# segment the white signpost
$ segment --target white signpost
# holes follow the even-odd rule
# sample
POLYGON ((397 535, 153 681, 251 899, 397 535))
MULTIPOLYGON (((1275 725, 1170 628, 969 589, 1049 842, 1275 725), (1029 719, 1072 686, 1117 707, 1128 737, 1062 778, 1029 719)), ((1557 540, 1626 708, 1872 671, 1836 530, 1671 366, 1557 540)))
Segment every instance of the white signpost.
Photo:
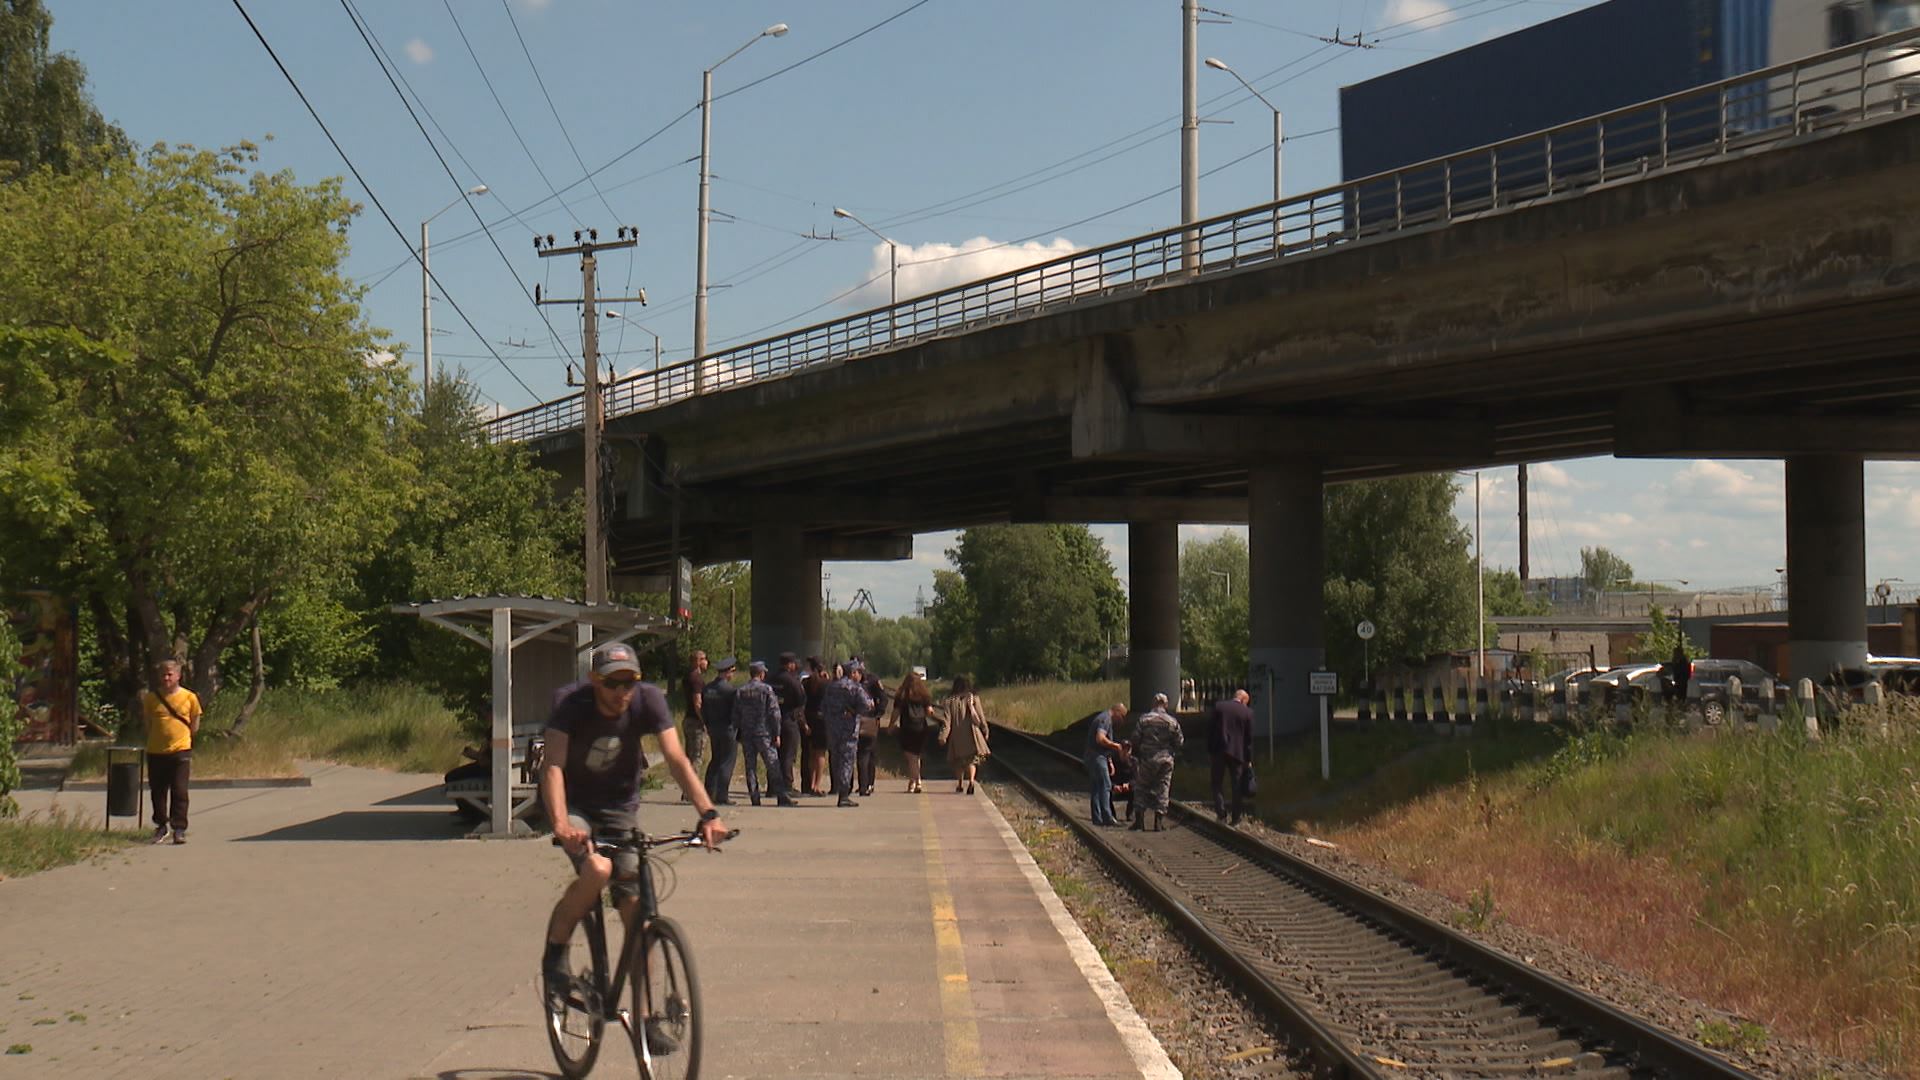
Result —
POLYGON ((1376 635, 1376 628, 1370 620, 1363 620, 1356 626, 1356 635, 1363 643, 1363 682, 1361 688, 1364 694, 1370 684, 1370 640, 1376 635))
POLYGON ((1338 674, 1330 671, 1318 670, 1309 673, 1309 691, 1319 699, 1321 760, 1323 780, 1330 779, 1330 748, 1329 744, 1330 710, 1330 700, 1338 691, 1338 674))

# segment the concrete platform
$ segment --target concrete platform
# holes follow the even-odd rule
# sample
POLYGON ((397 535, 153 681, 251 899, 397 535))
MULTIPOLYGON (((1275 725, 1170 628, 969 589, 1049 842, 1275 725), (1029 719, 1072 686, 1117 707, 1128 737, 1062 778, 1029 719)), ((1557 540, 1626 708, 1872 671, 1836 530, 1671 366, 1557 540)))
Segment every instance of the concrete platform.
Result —
MULTIPOLYGON (((324 766, 310 788, 196 793, 190 844, 142 848, 0 885, 0 1045, 31 1044, 31 1053, 0 1057, 0 1079, 31 1076, 352 1076, 475 1080, 553 1075, 535 985, 540 927, 569 871, 547 841, 466 841, 437 795, 437 778, 324 766)), ((688 930, 706 1004, 706 1077, 1178 1076, 988 798, 937 790, 910 796, 892 779, 854 810, 811 799, 795 810, 735 805, 728 820, 745 832, 724 854, 686 853, 674 864, 664 908, 688 930)), ((57 806, 98 819, 102 798, 29 791, 20 800, 29 813, 57 806)), ((643 807, 642 819, 664 829, 686 823, 686 808, 664 796, 643 807)), ((632 1054, 618 1041, 604 1050, 595 1076, 634 1076, 632 1054)))

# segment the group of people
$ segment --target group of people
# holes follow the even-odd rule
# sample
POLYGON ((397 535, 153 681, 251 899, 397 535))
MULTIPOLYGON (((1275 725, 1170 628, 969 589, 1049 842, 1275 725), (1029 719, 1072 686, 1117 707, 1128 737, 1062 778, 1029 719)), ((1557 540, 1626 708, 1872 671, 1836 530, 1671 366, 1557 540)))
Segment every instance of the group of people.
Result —
MULTIPOLYGON (((1118 826, 1114 805, 1115 797, 1126 798, 1130 830, 1162 831, 1169 806, 1174 765, 1186 738, 1183 728, 1169 710, 1168 694, 1155 694, 1152 708, 1137 720, 1127 740, 1120 740, 1118 733, 1130 710, 1119 702, 1086 718, 1087 739, 1083 759, 1089 775, 1092 820, 1096 825, 1118 826)), ((1248 692, 1243 689, 1213 704, 1209 719, 1207 738, 1212 767, 1211 782, 1216 817, 1237 825, 1247 812, 1245 803, 1252 793, 1251 755, 1253 718, 1248 692)))
POLYGON ((731 656, 712 664, 704 651, 696 651, 681 684, 686 700, 684 729, 689 758, 697 765, 706 757, 702 788, 713 805, 727 805, 740 749, 744 746, 747 793, 752 806, 763 805, 761 773, 765 773, 765 796, 781 806, 797 806, 796 798, 835 796, 838 807, 857 807, 854 796, 871 796, 875 790, 876 746, 883 730, 896 735, 906 766, 908 793, 923 792, 922 765, 927 748, 944 740, 959 792, 973 793, 977 763, 988 754, 988 731, 984 710, 968 678, 955 678, 950 695, 939 705, 922 674, 910 671, 891 692, 856 656, 829 668, 817 657, 808 657, 804 668, 795 653, 780 653, 775 671, 759 659, 749 662, 745 681, 735 684, 739 663, 731 656))

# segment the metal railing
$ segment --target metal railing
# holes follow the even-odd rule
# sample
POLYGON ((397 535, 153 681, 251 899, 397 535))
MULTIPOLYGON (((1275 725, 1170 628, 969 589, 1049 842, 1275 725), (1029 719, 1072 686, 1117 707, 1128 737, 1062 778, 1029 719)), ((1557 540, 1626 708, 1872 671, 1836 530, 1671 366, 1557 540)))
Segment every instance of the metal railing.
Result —
MULTIPOLYGON (((1738 154, 1910 107, 1920 101, 1920 28, 1902 31, 1537 132, 1194 223, 1125 240, 616 380, 605 387, 607 418, 1060 309, 1065 305, 1192 280, 1197 276, 1322 253, 1331 249, 1738 154)), ((577 394, 501 416, 487 425, 494 441, 520 441, 578 428, 582 401, 577 394)))

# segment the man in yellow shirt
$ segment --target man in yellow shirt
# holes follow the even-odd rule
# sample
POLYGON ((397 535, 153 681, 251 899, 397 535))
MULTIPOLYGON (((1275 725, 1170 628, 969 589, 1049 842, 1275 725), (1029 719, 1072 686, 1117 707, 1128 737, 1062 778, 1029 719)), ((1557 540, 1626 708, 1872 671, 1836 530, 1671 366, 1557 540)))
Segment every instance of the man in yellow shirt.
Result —
POLYGON ((173 844, 186 844, 187 834, 192 741, 199 728, 203 709, 195 692, 180 687, 181 667, 177 661, 165 660, 156 665, 163 692, 158 697, 145 688, 139 692, 147 735, 150 787, 155 826, 152 841, 155 845, 166 841, 170 830, 173 844))

